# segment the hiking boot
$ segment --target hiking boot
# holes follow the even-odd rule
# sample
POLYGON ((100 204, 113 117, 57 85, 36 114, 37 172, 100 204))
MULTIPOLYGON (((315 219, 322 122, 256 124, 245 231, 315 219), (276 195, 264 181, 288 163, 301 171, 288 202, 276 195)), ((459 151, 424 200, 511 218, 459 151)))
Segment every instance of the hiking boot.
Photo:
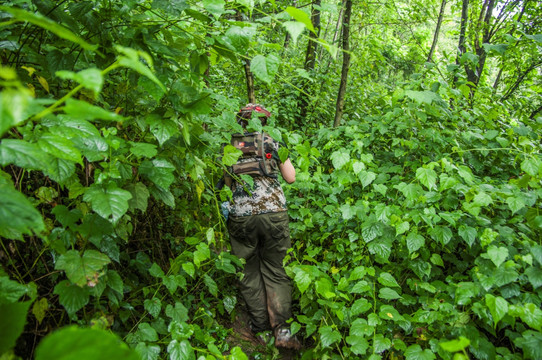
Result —
POLYGON ((296 350, 301 350, 301 344, 295 335, 292 335, 289 328, 280 328, 275 331, 275 346, 280 348, 284 348, 296 350))

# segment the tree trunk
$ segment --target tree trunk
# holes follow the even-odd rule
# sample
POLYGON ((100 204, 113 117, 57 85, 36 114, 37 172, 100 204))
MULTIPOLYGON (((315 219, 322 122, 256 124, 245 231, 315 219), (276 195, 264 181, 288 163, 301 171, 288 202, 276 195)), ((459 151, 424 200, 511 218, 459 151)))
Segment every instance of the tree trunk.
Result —
MULTIPOLYGON (((458 46, 458 50, 456 60, 456 64, 458 65, 460 64, 460 60, 462 56, 466 51, 466 47, 465 43, 466 39, 466 31, 468 20, 468 14, 469 0, 462 0, 462 7, 460 27, 460 32, 458 46)), ((455 84, 457 81, 457 76, 454 76, 453 83, 455 84)))
POLYGON ((340 124, 343 115, 345 98, 350 60, 350 49, 349 42, 350 26, 350 22, 352 7, 352 0, 347 0, 345 9, 344 13, 343 24, 342 38, 343 58, 343 62, 342 66, 340 86, 337 97, 335 118, 333 127, 338 127, 340 124))
POLYGON ((250 70, 250 60, 246 59, 245 62, 244 66, 246 78, 247 91, 248 99, 249 103, 256 103, 255 97, 254 84, 254 80, 252 72, 250 70))
POLYGON ((442 0, 438 20, 433 39, 433 42, 430 51, 428 55, 427 62, 433 62, 432 57, 437 45, 439 34, 443 18, 447 0, 442 0))

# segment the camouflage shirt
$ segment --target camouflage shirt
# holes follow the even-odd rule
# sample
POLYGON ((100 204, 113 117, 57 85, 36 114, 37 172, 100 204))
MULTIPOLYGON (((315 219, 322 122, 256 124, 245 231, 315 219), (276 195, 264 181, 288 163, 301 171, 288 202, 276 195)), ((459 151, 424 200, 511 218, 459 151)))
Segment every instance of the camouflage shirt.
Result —
POLYGON ((265 176, 256 176, 254 179, 254 187, 250 190, 250 194, 238 183, 234 182, 232 185, 233 199, 230 205, 230 215, 235 216, 245 216, 276 212, 287 211, 286 200, 285 196, 278 179, 265 176))
MULTIPOLYGON (((278 179, 266 176, 254 176, 254 187, 247 192, 242 185, 236 182, 232 184, 233 199, 230 204, 230 215, 235 216, 245 216, 276 212, 287 211, 286 199, 280 183, 278 179)), ((278 152, 279 144, 274 142, 275 150, 278 152)), ((253 159, 240 159, 239 162, 249 161, 253 159)))

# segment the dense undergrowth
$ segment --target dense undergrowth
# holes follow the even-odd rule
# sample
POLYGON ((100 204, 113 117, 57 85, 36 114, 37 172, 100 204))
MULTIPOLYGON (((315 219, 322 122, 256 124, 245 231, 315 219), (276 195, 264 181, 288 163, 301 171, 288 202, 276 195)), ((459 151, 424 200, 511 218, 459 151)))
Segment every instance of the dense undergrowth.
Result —
MULTIPOLYGON (((234 14, 254 9, 250 2, 194 1, 124 1, 13 1, 1 7, 3 22, 0 33, 10 41, 1 43, 0 154, 0 353, 3 359, 102 358, 247 359, 239 344, 228 341, 239 304, 235 281, 243 264, 228 252, 228 241, 219 203, 229 198, 228 190, 216 190, 224 166, 235 160, 235 152, 221 156, 220 148, 238 128, 233 116, 243 102, 244 82, 241 60, 249 53, 258 82, 257 94, 275 116, 266 131, 286 142, 297 171, 297 182, 285 188, 289 202, 293 247, 286 267, 295 284, 295 316, 290 325, 306 345, 299 357, 306 359, 525 359, 542 358, 542 243, 540 131, 542 118, 530 118, 528 99, 540 86, 527 88, 517 100, 497 101, 482 84, 473 98, 464 73, 452 65, 444 75, 429 65, 399 83, 400 73, 380 83, 364 75, 370 70, 354 68, 343 126, 332 128, 334 78, 297 70, 296 48, 282 49, 292 60, 279 60, 279 38, 307 19, 292 10, 245 24, 234 14), (308 116, 300 122, 298 108, 302 79, 313 89, 308 116), (270 25, 291 21, 280 31, 270 25), (282 79, 284 86, 275 86, 272 79, 282 79)), ((364 54, 383 70, 386 61, 379 52, 364 54)), ((255 357, 272 358, 278 354, 271 350, 255 357)), ((334 58, 326 53, 321 64, 331 64, 334 58)), ((523 40, 535 48, 537 39, 523 40)))

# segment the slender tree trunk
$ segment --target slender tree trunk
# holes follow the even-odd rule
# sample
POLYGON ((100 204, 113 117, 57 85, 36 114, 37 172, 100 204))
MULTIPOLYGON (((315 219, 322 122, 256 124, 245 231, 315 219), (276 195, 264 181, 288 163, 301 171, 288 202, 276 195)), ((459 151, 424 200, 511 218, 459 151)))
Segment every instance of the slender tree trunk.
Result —
POLYGON ((438 19, 436 28, 434 33, 433 42, 430 51, 428 55, 427 62, 433 62, 432 58, 437 44, 440 30, 443 18, 447 0, 442 0, 438 19))
MULTIPOLYGON (((286 34, 284 42, 284 48, 286 49, 289 45, 289 44, 291 37, 289 32, 287 31, 286 30, 286 34)), ((297 7, 297 0, 293 0, 292 2, 292 6, 295 7, 297 7)))
POLYGON ((254 103, 256 102, 255 97, 254 84, 254 80, 252 72, 250 70, 250 60, 246 59, 245 62, 244 66, 246 78, 247 91, 248 99, 249 103, 254 103))
MULTIPOLYGON (((304 69, 309 72, 314 70, 316 57, 316 49, 317 45, 316 40, 319 36, 320 30, 320 12, 319 8, 322 0, 315 0, 313 4, 312 10, 311 21, 316 32, 316 34, 310 32, 305 61, 304 65, 304 69)), ((310 91, 308 90, 307 81, 305 80, 302 84, 302 88, 306 89, 306 91, 309 95, 305 94, 301 94, 300 103, 300 113, 299 111, 300 120, 305 118, 307 114, 307 110, 309 103, 309 99, 310 91)))
POLYGON ((343 62, 342 66, 340 86, 337 97, 335 118, 333 127, 338 127, 341 121, 344 109, 344 105, 346 92, 348 72, 349 72, 350 56, 349 36, 350 32, 350 22, 352 7, 352 0, 347 0, 344 13, 343 24, 342 38, 343 58, 343 62))
MULTIPOLYGON (((466 44, 465 46, 466 38, 466 31, 468 19, 468 14, 469 0, 462 0, 462 7, 460 27, 460 32, 458 46, 458 50, 456 60, 456 64, 458 65, 460 64, 460 60, 462 56, 466 51, 466 44)), ((454 76, 453 83, 455 84, 457 81, 457 76, 454 76)))

